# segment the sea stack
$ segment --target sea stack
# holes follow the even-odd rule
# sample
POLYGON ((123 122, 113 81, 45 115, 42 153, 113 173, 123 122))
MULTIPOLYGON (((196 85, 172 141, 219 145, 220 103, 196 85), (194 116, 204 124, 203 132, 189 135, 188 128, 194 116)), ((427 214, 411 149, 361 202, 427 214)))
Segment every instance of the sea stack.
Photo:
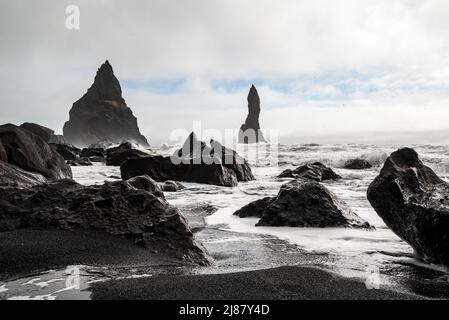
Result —
POLYGON ((266 142, 260 129, 259 119, 260 111, 260 99, 257 90, 253 84, 249 92, 247 99, 248 103, 248 115, 245 122, 241 127, 239 131, 239 143, 252 144, 250 143, 266 142))
POLYGON ((149 146, 147 140, 140 132, 137 124, 137 120, 123 98, 120 84, 113 72, 112 66, 107 60, 98 70, 94 82, 83 97, 74 103, 70 112, 69 121, 65 123, 63 130, 64 136, 68 143, 78 146, 83 147, 102 142, 120 143, 124 141, 128 141, 145 146, 149 146))

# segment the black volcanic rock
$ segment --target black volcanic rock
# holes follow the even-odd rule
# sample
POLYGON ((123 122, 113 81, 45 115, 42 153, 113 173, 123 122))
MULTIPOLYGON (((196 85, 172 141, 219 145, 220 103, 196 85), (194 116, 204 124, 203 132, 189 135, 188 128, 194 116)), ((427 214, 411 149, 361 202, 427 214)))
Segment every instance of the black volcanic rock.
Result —
POLYGON ((112 68, 107 60, 98 70, 93 84, 84 96, 74 103, 70 112, 70 117, 69 121, 65 123, 63 130, 65 139, 70 143, 79 146, 85 146, 102 141, 108 141, 114 143, 120 143, 123 141, 130 141, 145 146, 149 145, 146 138, 141 135, 137 124, 137 120, 123 98, 119 81, 115 76, 112 68))
POLYGON ((387 159, 379 174, 369 186, 367 196, 369 201, 377 213, 391 230, 413 247, 415 251, 423 260, 434 263, 449 266, 449 184, 440 178, 428 167, 423 164, 415 150, 408 148, 404 148, 392 153, 387 159))
POLYGON ((160 183, 160 188, 161 186, 162 191, 167 192, 177 192, 182 190, 186 188, 184 185, 179 182, 169 180, 162 183, 160 183))
POLYGON ((26 122, 19 126, 20 127, 33 133, 38 136, 43 140, 48 143, 49 143, 52 138, 53 134, 54 136, 54 132, 53 130, 43 126, 33 123, 26 122))
POLYGON ((65 144, 50 144, 53 150, 54 150, 62 156, 65 160, 70 161, 76 160, 79 155, 80 155, 81 151, 82 150, 71 145, 65 144))
POLYGON ((275 200, 275 197, 267 197, 254 201, 243 207, 234 213, 234 215, 236 215, 240 217, 240 218, 255 217, 261 218, 263 213, 268 206, 275 200))
POLYGON ((106 150, 102 148, 83 148, 80 154, 80 157, 85 157, 89 158, 93 157, 104 158, 106 157, 106 150))
POLYGON ((109 233, 118 237, 128 239, 139 245, 156 252, 169 255, 190 263, 208 264, 209 260, 201 244, 197 243, 183 216, 176 208, 171 206, 161 197, 140 188, 133 187, 130 182, 122 181, 109 183, 99 186, 82 186, 71 180, 63 180, 53 183, 32 187, 28 189, 6 188, 0 188, 0 231, 5 231, 29 227, 56 228, 64 230, 92 230, 109 233))
POLYGON ((266 142, 260 129, 259 119, 260 111, 260 99, 257 90, 253 84, 249 92, 247 99, 248 103, 248 115, 244 123, 241 127, 239 131, 239 143, 252 144, 250 143, 266 142))
POLYGON ((2 146, 1 157, 4 162, 14 165, 26 171, 40 174, 49 180, 55 180, 68 178, 72 178, 72 173, 70 168, 65 162, 63 158, 38 136, 27 130, 11 124, 0 125, 0 143, 2 146))
POLYGON ((192 163, 174 163, 171 157, 165 157, 158 155, 150 156, 141 158, 129 159, 123 163, 120 168, 122 179, 126 180, 135 176, 146 175, 159 182, 171 180, 190 182, 209 184, 221 186, 233 187, 237 185, 237 178, 233 171, 217 163, 206 164, 200 159, 192 159, 192 163))
POLYGON ((318 182, 305 180, 294 180, 282 186, 277 196, 265 198, 251 203, 234 213, 241 217, 261 217, 256 226, 277 226, 300 227, 316 227, 320 228, 329 227, 340 227, 363 228, 371 229, 373 227, 354 213, 345 202, 341 200, 324 186, 318 182))
POLYGON ((211 139, 210 143, 212 150, 211 155, 221 158, 222 165, 234 171, 237 177, 237 181, 243 181, 243 182, 255 180, 254 176, 250 167, 247 161, 243 157, 239 156, 237 152, 231 149, 227 148, 223 146, 217 141, 211 139))
POLYGON ((93 164, 89 158, 83 157, 82 158, 78 158, 74 160, 68 161, 68 164, 71 166, 92 166, 93 164))
POLYGON ((121 166, 125 161, 129 159, 140 158, 148 155, 148 153, 142 151, 137 149, 133 148, 132 143, 126 142, 116 147, 110 148, 106 150, 106 165, 111 166, 121 166))
POLYGON ((358 170, 368 169, 372 168, 372 165, 367 160, 361 159, 349 159, 351 160, 346 161, 343 167, 343 168, 347 169, 358 170))
POLYGON ((277 178, 299 178, 308 179, 319 182, 323 181, 328 180, 340 179, 342 177, 337 174, 330 168, 319 162, 315 162, 313 163, 309 163, 302 165, 297 168, 293 170, 289 169, 283 171, 277 178))

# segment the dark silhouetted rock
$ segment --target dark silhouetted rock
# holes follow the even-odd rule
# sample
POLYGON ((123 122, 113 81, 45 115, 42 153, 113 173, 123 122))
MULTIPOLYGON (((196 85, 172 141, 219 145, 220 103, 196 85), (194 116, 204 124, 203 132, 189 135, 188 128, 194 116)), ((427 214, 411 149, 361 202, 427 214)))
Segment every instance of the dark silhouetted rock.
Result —
POLYGON ((234 171, 237 177, 237 181, 243 181, 243 182, 255 180, 254 176, 248 163, 245 159, 238 155, 236 151, 230 149, 223 146, 217 141, 211 139, 210 143, 212 150, 211 155, 220 157, 222 165, 234 171))
POLYGON ((71 166, 92 166, 93 164, 89 158, 84 157, 82 158, 78 158, 74 160, 68 161, 68 164, 71 166))
POLYGON ((79 155, 80 155, 81 151, 80 149, 75 147, 71 145, 63 144, 50 144, 53 150, 54 150, 58 153, 67 161, 71 161, 76 160, 79 155))
POLYGON ((82 186, 71 180, 60 181, 27 189, 5 188, 0 188, 0 230, 5 231, 13 229, 30 227, 57 228, 65 230, 95 230, 131 240, 136 244, 160 253, 176 257, 186 262, 205 264, 209 262, 206 254, 201 244, 197 243, 185 219, 176 208, 171 206, 162 198, 140 188, 135 188, 129 182, 123 181, 107 183, 100 186, 82 186))
POLYGON ((257 91, 254 85, 251 86, 247 99, 248 103, 248 115, 245 122, 241 127, 239 131, 239 143, 244 143, 248 144, 262 142, 266 142, 260 129, 259 119, 260 111, 260 99, 257 91))
POLYGON ((201 183, 232 187, 237 185, 237 179, 233 171, 217 163, 207 164, 203 163, 200 158, 198 164, 194 158, 192 161, 194 163, 178 163, 176 164, 172 162, 172 157, 165 157, 158 155, 154 156, 149 156, 142 158, 130 159, 124 162, 120 168, 122 179, 126 180, 135 176, 146 175, 159 182, 170 180, 201 183))
POLYGON ((48 143, 51 144, 68 144, 68 143, 63 136, 64 135, 53 134, 48 143))
POLYGON ((11 124, 0 125, 0 143, 2 146, 2 158, 4 162, 14 165, 26 171, 34 173, 39 173, 47 179, 52 180, 71 178, 72 174, 70 167, 65 162, 63 158, 38 136, 27 130, 11 124))
POLYGON ((369 201, 377 213, 391 230, 412 246, 417 254, 425 261, 449 266, 449 184, 441 179, 428 167, 423 164, 414 150, 409 148, 405 148, 392 153, 387 159, 379 174, 369 186, 367 194, 369 201))
POLYGON ((234 215, 236 215, 240 217, 241 218, 252 217, 256 217, 261 218, 263 213, 270 203, 274 201, 275 197, 268 197, 254 201, 243 207, 234 213, 234 215))
POLYGON ((98 70, 93 84, 82 98, 75 102, 70 112, 70 119, 65 124, 63 129, 64 137, 68 142, 78 146, 85 146, 102 141, 109 141, 113 143, 120 143, 123 141, 130 141, 145 146, 149 145, 146 138, 141 135, 137 124, 137 120, 123 98, 120 84, 113 71, 111 66, 107 60, 98 70))
POLYGON ((330 168, 319 162, 309 163, 302 165, 294 170, 288 169, 282 172, 277 178, 299 178, 308 179, 319 182, 323 181, 328 180, 340 179, 342 177, 337 174, 330 168))
POLYGON ((161 188, 157 182, 152 179, 147 175, 142 175, 144 176, 137 176, 127 180, 128 183, 135 188, 141 190, 147 191, 153 194, 158 197, 164 198, 164 195, 161 188))
POLYGON ((111 166, 121 166, 125 161, 129 159, 140 158, 148 155, 148 153, 142 151, 137 149, 133 148, 132 144, 128 142, 123 143, 117 147, 110 148, 106 150, 106 165, 111 166))
POLYGON ((359 170, 372 168, 372 166, 367 160, 361 159, 352 159, 345 162, 344 167, 346 169, 359 170))
POLYGON ((97 162, 102 162, 106 161, 106 150, 102 148, 85 148, 81 150, 80 157, 87 158, 88 158, 92 161, 97 162))
POLYGON ((47 179, 40 174, 30 172, 23 170, 16 166, 7 163, 0 160, 0 187, 9 186, 20 188, 24 188, 45 183, 47 182, 47 179))
POLYGON ((277 196, 265 198, 251 203, 233 214, 243 217, 261 217, 256 226, 277 226, 300 227, 316 227, 320 228, 329 227, 340 227, 363 228, 371 229, 373 227, 354 213, 345 202, 341 200, 334 194, 321 184, 315 181, 303 180, 294 180, 282 186, 277 196))
POLYGON ((161 186, 162 191, 167 192, 177 192, 182 190, 186 188, 184 185, 179 182, 175 181, 169 181, 171 180, 160 183, 160 188, 161 186))
POLYGON ((49 143, 54 133, 54 131, 48 128, 34 123, 29 123, 27 122, 20 125, 20 127, 33 133, 38 136, 43 140, 48 143, 49 143))

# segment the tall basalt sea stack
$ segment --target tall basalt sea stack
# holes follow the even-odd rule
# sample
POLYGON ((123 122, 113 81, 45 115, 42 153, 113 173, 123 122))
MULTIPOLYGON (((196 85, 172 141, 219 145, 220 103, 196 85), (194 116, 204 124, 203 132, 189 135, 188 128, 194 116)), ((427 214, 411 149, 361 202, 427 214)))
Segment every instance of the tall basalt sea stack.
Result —
POLYGON ((239 131, 239 143, 244 143, 246 144, 262 142, 266 142, 260 129, 259 119, 260 111, 260 99, 257 90, 253 84, 249 92, 247 99, 248 103, 248 115, 245 122, 241 127, 239 131))
POLYGON ((147 140, 140 132, 137 124, 137 120, 123 98, 120 84, 114 73, 110 64, 107 60, 98 70, 93 84, 84 96, 74 103, 70 112, 70 119, 65 124, 63 129, 64 137, 69 143, 79 146, 87 146, 95 143, 104 142, 120 143, 124 141, 130 141, 144 146, 148 146, 147 140))

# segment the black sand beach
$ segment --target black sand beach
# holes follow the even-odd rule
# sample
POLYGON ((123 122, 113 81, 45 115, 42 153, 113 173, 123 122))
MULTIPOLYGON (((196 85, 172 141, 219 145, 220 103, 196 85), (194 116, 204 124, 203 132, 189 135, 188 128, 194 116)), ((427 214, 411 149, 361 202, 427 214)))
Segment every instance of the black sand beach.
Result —
POLYGON ((267 300, 340 300, 344 299, 359 300, 400 300, 423 299, 422 297, 409 294, 383 290, 368 290, 363 282, 353 279, 346 279, 322 270, 306 267, 280 267, 271 269, 227 274, 179 276, 162 276, 140 279, 131 279, 103 282, 93 284, 92 299, 107 300, 111 299, 148 300, 267 300))

